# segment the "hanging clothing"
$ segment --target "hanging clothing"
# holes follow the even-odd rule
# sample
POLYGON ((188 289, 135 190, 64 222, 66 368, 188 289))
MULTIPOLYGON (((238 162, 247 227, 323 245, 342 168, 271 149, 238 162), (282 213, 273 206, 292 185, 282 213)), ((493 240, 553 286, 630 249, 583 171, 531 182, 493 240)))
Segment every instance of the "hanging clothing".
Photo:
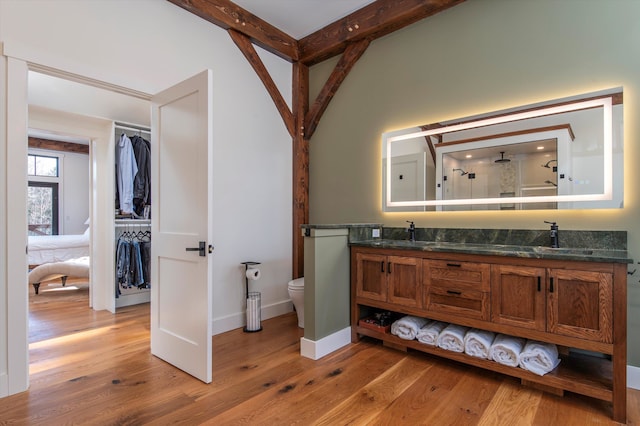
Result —
POLYGON ((132 275, 132 283, 134 286, 141 287, 145 282, 143 273, 142 258, 140 243, 135 240, 131 242, 131 266, 130 264, 132 275))
POLYGON ((142 263, 144 280, 145 284, 145 288, 149 288, 151 283, 151 273, 150 275, 151 267, 151 242, 145 241, 140 243, 141 247, 142 257, 142 263))
POLYGON ((133 183, 133 203, 135 212, 140 216, 143 216, 144 207, 150 203, 150 143, 145 139, 137 135, 130 137, 138 170, 133 183))
POLYGON ((127 135, 123 133, 120 137, 116 149, 117 188, 119 197, 120 211, 124 214, 131 214, 134 210, 133 205, 134 179, 138 171, 138 169, 131 141, 127 135))
POLYGON ((150 234, 146 232, 139 237, 126 232, 118 238, 116 248, 116 298, 120 297, 122 289, 139 288, 150 288, 150 266, 151 260, 150 251, 151 243, 146 239, 150 238, 150 234))
POLYGON ((130 273, 130 243, 123 237, 119 238, 117 243, 116 258, 116 269, 117 285, 121 286, 124 288, 130 287, 131 280, 130 273))

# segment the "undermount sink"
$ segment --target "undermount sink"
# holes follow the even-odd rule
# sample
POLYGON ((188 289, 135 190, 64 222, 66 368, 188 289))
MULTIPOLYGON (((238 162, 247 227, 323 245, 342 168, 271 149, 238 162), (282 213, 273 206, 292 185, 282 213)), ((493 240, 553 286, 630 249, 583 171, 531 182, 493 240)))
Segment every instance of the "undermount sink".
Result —
POLYGON ((533 248, 534 252, 543 253, 555 253, 559 254, 580 255, 592 255, 594 251, 590 249, 576 248, 558 248, 539 246, 533 248))

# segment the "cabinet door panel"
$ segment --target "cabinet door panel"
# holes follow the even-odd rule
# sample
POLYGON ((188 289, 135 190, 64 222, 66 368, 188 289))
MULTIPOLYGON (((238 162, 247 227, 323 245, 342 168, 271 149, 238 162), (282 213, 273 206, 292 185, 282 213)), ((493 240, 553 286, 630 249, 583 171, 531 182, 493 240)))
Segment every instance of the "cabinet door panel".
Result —
POLYGON ((392 303, 397 303, 405 306, 422 307, 422 273, 421 269, 422 265, 422 260, 417 258, 390 256, 388 259, 388 301, 392 303))
POLYGON ((357 296, 374 300, 387 301, 386 267, 386 256, 370 254, 357 253, 356 261, 357 263, 357 273, 356 292, 357 296))
POLYGON ((491 291, 492 315, 492 321, 496 323, 515 326, 544 331, 546 324, 545 294, 546 272, 544 268, 503 265, 492 265, 492 287, 491 291))
POLYGON ((552 269, 550 273, 548 288, 549 307, 548 318, 548 331, 558 334, 610 343, 612 342, 612 274, 595 272, 552 269))

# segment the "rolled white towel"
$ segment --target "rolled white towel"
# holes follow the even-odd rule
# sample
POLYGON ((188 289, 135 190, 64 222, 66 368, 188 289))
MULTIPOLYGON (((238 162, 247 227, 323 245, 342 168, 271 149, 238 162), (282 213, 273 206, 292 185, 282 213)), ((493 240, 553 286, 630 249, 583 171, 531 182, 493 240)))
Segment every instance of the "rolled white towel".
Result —
POLYGON ((406 316, 392 323, 391 328, 391 333, 403 339, 408 340, 414 340, 419 330, 427 323, 427 319, 414 316, 406 316))
POLYGON ((517 367, 520 362, 520 355, 526 343, 526 339, 500 334, 496 336, 496 337, 490 349, 489 354, 489 358, 501 364, 513 367, 517 367))
POLYGON ((437 342, 438 337, 442 331, 448 324, 443 322, 437 321, 430 321, 424 326, 420 329, 416 336, 417 340, 423 343, 428 345, 435 346, 437 342))
POLYGON ((464 339, 465 335, 469 328, 453 324, 449 324, 440 334, 437 340, 437 346, 443 349, 452 351, 457 352, 464 352, 464 339))
POLYGON ((489 350, 495 338, 495 333, 492 332, 474 328, 467 332, 464 339, 464 352, 468 355, 475 357, 486 359, 489 357, 489 350))
POLYGON ((527 342, 520 356, 520 367, 541 376, 553 370, 560 362, 556 345, 537 341, 527 341, 527 342))

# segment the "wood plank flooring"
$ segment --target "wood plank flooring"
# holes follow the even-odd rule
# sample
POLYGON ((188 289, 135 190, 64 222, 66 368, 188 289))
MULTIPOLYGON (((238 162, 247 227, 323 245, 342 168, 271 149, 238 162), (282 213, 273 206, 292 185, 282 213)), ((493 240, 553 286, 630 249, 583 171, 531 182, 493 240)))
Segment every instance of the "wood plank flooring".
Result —
MULTIPOLYGON (((213 337, 213 384, 206 385, 149 354, 149 306, 145 305, 123 308, 115 315, 88 309, 88 288, 86 284, 69 282, 70 290, 59 290, 56 285, 43 286, 37 297, 30 288, 30 357, 31 383, 29 391, 0 400, 0 424, 32 425, 132 425, 201 424, 224 425, 543 425, 612 425, 610 404, 569 393, 559 397, 521 386, 516 379, 411 351, 407 353, 387 348, 372 340, 361 340, 316 362, 299 356, 299 341, 303 331, 297 328, 295 313, 264 321, 262 333, 246 333, 236 330, 213 337)), ((628 389, 628 424, 640 425, 640 391, 628 389)))

